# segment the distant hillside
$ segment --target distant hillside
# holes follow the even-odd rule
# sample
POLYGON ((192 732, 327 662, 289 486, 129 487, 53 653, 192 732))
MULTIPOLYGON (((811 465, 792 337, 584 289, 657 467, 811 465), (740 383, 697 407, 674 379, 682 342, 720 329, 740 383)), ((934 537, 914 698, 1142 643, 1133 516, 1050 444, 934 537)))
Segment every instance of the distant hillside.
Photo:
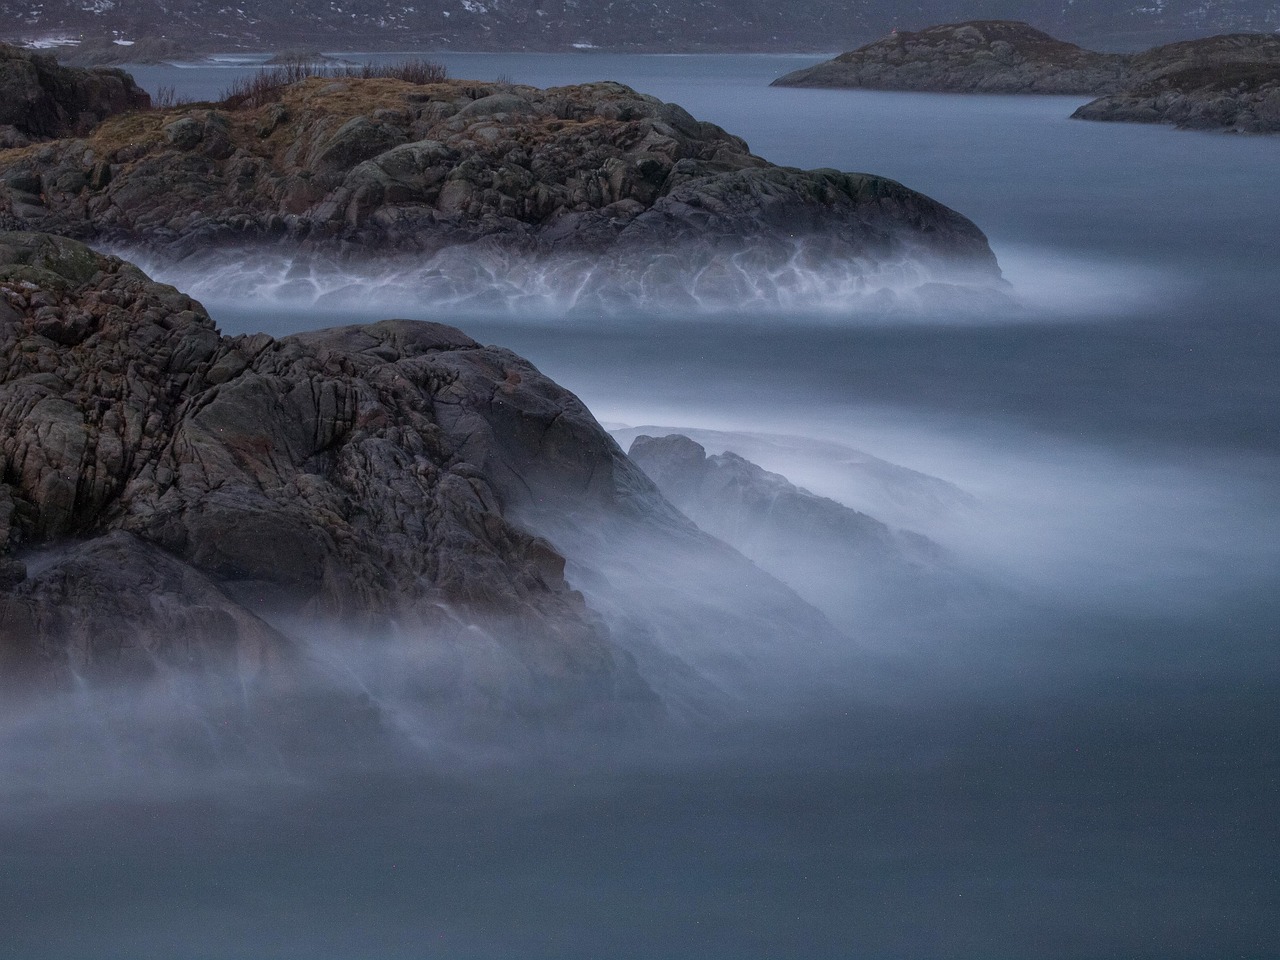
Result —
POLYGON ((30 40, 69 37, 136 39, 161 36, 192 44, 198 37, 207 49, 297 47, 300 43, 332 49, 419 48, 564 50, 592 48, 654 50, 845 50, 888 34, 893 29, 916 30, 941 22, 975 19, 1020 19, 1058 36, 1104 49, 1138 49, 1156 43, 1229 31, 1274 31, 1280 28, 1280 0, 923 0, 910 4, 889 0, 596 0, 335 0, 323 5, 305 0, 260 0, 251 4, 227 4, 217 0, 0 0, 0 38, 30 40))

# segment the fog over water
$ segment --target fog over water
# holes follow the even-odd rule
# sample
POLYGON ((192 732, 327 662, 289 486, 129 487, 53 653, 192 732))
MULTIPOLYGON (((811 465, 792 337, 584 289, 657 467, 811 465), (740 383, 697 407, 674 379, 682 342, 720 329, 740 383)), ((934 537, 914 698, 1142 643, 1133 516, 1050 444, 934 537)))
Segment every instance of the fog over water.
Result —
MULTIPOLYGON (((148 269, 202 298, 225 332, 288 332, 390 315, 453 322, 480 341, 510 347, 578 395, 626 447, 636 435, 687 432, 711 453, 732 450, 802 486, 939 544, 953 587, 866 609, 828 584, 789 583, 850 634, 848 642, 788 646, 762 661, 748 699, 641 731, 464 731, 418 706, 400 667, 317 647, 334 691, 362 692, 397 718, 395 736, 383 739, 344 718, 287 756, 182 708, 181 686, 141 703, 89 691, 0 713, 0 958, 585 958, 1280 958, 1280 269, 1280 141, 1066 120, 1080 100, 768 89, 768 80, 818 58, 749 56, 447 56, 451 74, 540 85, 616 78, 723 125, 775 163, 880 172, 952 205, 987 231, 1010 286, 999 307, 906 298, 843 304, 838 286, 819 310, 782 300, 735 311, 640 299, 626 309, 558 311, 525 286, 487 299, 483 275, 455 277, 468 296, 443 308, 416 288, 410 271, 374 280, 347 265, 307 265, 306 283, 279 284, 287 263, 210 261, 148 269), (178 727, 184 749, 154 748, 119 731, 178 727)), ((232 68, 140 68, 139 80, 207 97, 228 83, 232 68)), ((626 604, 578 572, 589 600, 626 604)))

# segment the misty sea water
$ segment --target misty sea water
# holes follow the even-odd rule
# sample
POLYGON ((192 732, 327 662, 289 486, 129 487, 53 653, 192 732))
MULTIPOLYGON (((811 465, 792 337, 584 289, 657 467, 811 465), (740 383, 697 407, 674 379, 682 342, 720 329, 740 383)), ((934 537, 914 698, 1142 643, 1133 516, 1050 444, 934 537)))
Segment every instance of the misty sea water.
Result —
MULTIPOLYGON (((989 236, 1019 307, 989 317, 962 312, 700 315, 653 302, 625 315, 526 316, 508 309, 451 312, 350 276, 367 306, 358 309, 238 293, 233 272, 208 291, 179 269, 158 275, 200 295, 225 331, 280 333, 390 315, 439 320, 528 357, 611 426, 705 429, 752 446, 752 458, 817 492, 870 511, 841 451, 863 451, 957 486, 978 505, 954 512, 902 501, 888 521, 927 534, 1004 591, 982 606, 934 611, 907 632, 876 622, 863 638, 899 679, 871 689, 850 677, 848 696, 832 702, 755 704, 715 729, 613 753, 549 748, 533 766, 467 759, 396 770, 337 765, 324 776, 243 778, 205 790, 158 786, 94 765, 65 771, 68 789, 0 799, 0 957, 30 960, 445 958, 964 958, 1280 958, 1280 217, 1280 140, 1067 120, 1080 99, 770 89, 770 79, 821 58, 793 56, 629 56, 591 55, 441 54, 452 76, 543 85, 617 79, 726 127, 774 163, 883 173, 970 216, 989 236)), ((143 86, 213 97, 243 65, 136 68, 143 86)))

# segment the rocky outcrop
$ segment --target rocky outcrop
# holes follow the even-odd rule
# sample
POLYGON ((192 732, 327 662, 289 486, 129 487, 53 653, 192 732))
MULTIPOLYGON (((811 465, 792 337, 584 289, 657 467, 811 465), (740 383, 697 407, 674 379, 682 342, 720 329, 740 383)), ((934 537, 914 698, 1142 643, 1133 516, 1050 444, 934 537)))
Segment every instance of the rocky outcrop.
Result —
POLYGON ((185 656, 211 635, 259 660, 278 635, 257 616, 309 616, 374 635, 390 627, 464 644, 478 630, 513 640, 503 651, 542 681, 542 692, 592 679, 607 684, 620 671, 602 628, 563 578, 564 559, 550 545, 507 522, 503 506, 551 482, 559 498, 609 498, 611 464, 626 462, 578 402, 510 352, 483 348, 453 328, 397 321, 286 338, 220 336, 201 306, 121 261, 97 256, 74 242, 42 235, 0 234, 0 545, 7 587, 0 595, 0 647, 33 668, 84 668, 133 653, 185 656), (194 638, 183 624, 204 623, 194 638), (37 550, 57 550, 47 562, 37 550))
POLYGON ((397 320, 286 336, 221 336, 200 304, 123 262, 58 236, 0 233, 0 677, 131 675, 227 661, 252 680, 292 662, 315 641, 333 644, 350 654, 385 642, 409 649, 393 671, 433 697, 466 692, 468 709, 564 710, 594 703, 652 702, 654 687, 671 703, 701 708, 780 674, 758 668, 762 659, 806 676, 815 644, 837 646, 835 631, 817 611, 733 550, 698 530, 668 503, 576 398, 508 350, 482 346, 451 326, 397 320))
MULTIPOLYGON (((680 434, 662 437, 640 436, 630 446, 628 454, 661 489, 666 497, 700 527, 758 559, 776 551, 782 541, 812 546, 815 540, 832 543, 870 558, 885 558, 901 552, 904 542, 928 554, 926 538, 896 533, 874 518, 814 494, 732 452, 708 456, 703 446, 680 434)), ((786 566, 789 558, 782 557, 773 566, 786 566)))
POLYGON ((34 140, 71 135, 84 135, 106 117, 126 111, 147 109, 150 105, 150 97, 135 84, 130 76, 119 70, 85 70, 62 67, 51 57, 0 43, 0 149, 25 146, 34 140))
POLYGON ((1280 133, 1280 37, 1261 34, 1237 34, 1172 44, 1136 55, 1131 66, 1132 82, 1126 90, 1093 101, 1077 109, 1072 117, 1079 119, 1170 124, 1183 129, 1218 130, 1248 133, 1280 133))
POLYGON ((965 278, 997 282, 998 267, 981 231, 961 215, 895 182, 870 175, 780 168, 753 155, 742 140, 671 105, 610 82, 551 89, 455 82, 415 85, 391 79, 315 78, 263 92, 235 107, 205 107, 134 114, 109 120, 90 136, 0 154, 0 221, 12 228, 44 230, 147 250, 149 256, 171 261, 219 246, 278 246, 293 250, 424 257, 466 244, 474 257, 590 257, 592 267, 632 272, 640 255, 653 261, 637 283, 676 287, 748 264, 758 276, 825 262, 867 276, 888 264, 921 264, 919 282, 965 278))
POLYGON ((1120 89, 1126 82, 1128 56, 1096 53, 1055 38, 1020 21, 984 20, 936 26, 918 31, 902 31, 812 67, 790 73, 774 81, 775 86, 857 88, 972 93, 1098 94, 1120 89))

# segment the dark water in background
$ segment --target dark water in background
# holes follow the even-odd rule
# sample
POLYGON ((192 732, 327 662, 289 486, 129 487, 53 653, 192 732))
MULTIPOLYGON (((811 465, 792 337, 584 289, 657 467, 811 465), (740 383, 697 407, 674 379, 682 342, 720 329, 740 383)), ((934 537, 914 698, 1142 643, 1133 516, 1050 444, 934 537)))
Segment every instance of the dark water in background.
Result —
MULTIPOLYGON (((654 309, 631 317, 442 316, 421 302, 373 303, 369 313, 454 321, 479 339, 512 347, 583 398, 602 421, 790 436, 799 449, 764 465, 848 503, 858 500, 833 444, 856 448, 954 483, 977 498, 974 512, 903 511, 889 520, 923 530, 1026 600, 1026 606, 953 631, 941 616, 932 642, 893 650, 901 682, 802 713, 774 703, 694 738, 522 764, 436 763, 391 774, 345 769, 300 783, 253 782, 193 796, 140 783, 79 783, 75 799, 0 806, 0 957, 590 957, 1195 958, 1280 957, 1280 367, 1280 141, 1066 121, 1077 100, 769 90, 767 81, 813 57, 626 57, 446 55, 452 75, 542 84, 617 78, 722 124, 774 162, 881 172, 950 203, 986 230, 1025 310, 989 322, 937 313, 905 318, 695 317, 654 309)), ((237 302, 234 295, 209 302, 225 330, 282 332, 352 319, 351 313, 237 302)), ((145 85, 190 83, 200 97, 225 86, 223 70, 137 71, 145 85)))

